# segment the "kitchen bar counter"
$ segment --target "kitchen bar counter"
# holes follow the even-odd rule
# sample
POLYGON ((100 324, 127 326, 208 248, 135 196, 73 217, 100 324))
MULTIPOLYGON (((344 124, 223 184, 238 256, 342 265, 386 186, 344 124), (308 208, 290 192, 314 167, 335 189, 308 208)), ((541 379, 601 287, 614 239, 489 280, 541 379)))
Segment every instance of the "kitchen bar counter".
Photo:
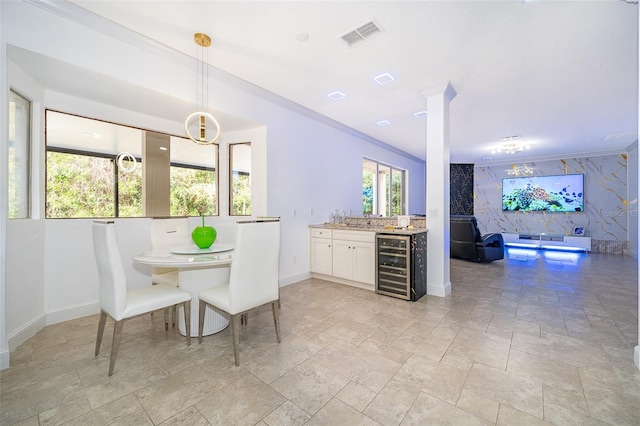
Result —
POLYGON ((409 228, 401 228, 395 227, 392 229, 386 229, 385 227, 372 224, 371 226, 356 224, 330 224, 321 224, 309 225, 309 228, 356 231, 360 231, 373 232, 377 234, 411 235, 429 232, 427 228, 422 228, 414 227, 413 229, 409 228))

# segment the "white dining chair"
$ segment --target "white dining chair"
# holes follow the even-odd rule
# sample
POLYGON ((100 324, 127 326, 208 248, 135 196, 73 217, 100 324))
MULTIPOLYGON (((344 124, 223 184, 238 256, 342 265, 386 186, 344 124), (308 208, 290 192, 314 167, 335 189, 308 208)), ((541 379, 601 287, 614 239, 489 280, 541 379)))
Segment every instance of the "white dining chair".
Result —
MULTIPOLYGON (((183 306, 185 314, 185 321, 188 331, 190 323, 190 307, 191 295, 187 292, 175 287, 161 284, 130 290, 128 288, 124 269, 117 241, 114 221, 96 221, 92 225, 94 252, 98 269, 100 305, 101 309, 95 349, 95 356, 99 353, 107 316, 111 317, 115 321, 108 375, 112 375, 118 351, 124 320, 164 308, 165 322, 165 330, 168 330, 168 308, 179 304, 183 306)), ((190 346, 190 334, 186 333, 187 345, 190 346)))
POLYGON ((235 244, 228 283, 202 291, 198 294, 199 302, 199 326, 198 341, 202 344, 203 329, 206 306, 210 306, 215 309, 227 313, 230 318, 235 364, 239 366, 239 324, 241 315, 253 309, 271 303, 276 332, 277 342, 281 342, 279 319, 279 286, 278 282, 279 270, 280 235, 280 220, 257 220, 255 221, 240 221, 237 225, 235 244))
MULTIPOLYGON (((189 246, 192 242, 189 230, 188 218, 152 218, 150 225, 150 229, 151 247, 154 252, 169 251, 178 247, 185 246, 189 246)), ((179 285, 177 268, 166 268, 154 267, 152 270, 152 282, 156 284, 164 284, 176 286, 179 285)))

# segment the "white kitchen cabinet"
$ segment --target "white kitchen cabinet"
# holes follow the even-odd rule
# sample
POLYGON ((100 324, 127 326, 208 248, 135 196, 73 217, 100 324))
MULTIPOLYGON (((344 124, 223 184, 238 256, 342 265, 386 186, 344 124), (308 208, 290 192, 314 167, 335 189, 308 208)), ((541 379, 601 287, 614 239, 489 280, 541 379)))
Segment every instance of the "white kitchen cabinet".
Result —
POLYGON ((310 272, 326 275, 332 275, 333 271, 332 265, 333 261, 332 232, 331 230, 318 229, 311 229, 310 258, 310 272))
POLYGON ((333 276, 362 283, 373 285, 375 280, 375 250, 374 246, 375 234, 372 232, 336 230, 333 234, 333 276))

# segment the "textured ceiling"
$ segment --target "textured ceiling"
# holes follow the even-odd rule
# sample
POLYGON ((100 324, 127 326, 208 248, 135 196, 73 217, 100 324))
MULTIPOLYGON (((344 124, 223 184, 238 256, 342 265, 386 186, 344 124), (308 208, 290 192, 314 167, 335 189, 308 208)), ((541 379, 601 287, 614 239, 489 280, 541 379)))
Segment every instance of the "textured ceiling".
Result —
POLYGON ((618 152, 637 140, 638 120, 638 5, 620 1, 443 1, 255 1, 78 1, 72 3, 176 50, 195 56, 194 32, 206 32, 214 41, 208 52, 209 64, 418 157, 424 159, 426 119, 412 115, 426 107, 421 92, 449 80, 458 93, 450 106, 451 161, 483 164, 538 158, 618 152), (350 48, 340 36, 373 19, 383 32, 350 48), (532 149, 516 155, 490 153, 505 136, 519 135, 532 149), (396 80, 379 86, 372 77, 385 72, 391 73, 396 80), (337 89, 348 95, 336 102, 326 96, 337 89), (382 128, 375 123, 387 119, 391 124, 382 128), (298 34, 308 34, 307 41, 298 41, 298 34))

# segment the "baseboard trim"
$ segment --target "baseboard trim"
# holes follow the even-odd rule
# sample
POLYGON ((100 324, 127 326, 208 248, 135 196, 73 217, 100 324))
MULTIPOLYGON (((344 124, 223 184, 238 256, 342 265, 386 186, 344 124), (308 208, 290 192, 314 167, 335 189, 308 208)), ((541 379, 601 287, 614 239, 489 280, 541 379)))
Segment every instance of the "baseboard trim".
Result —
POLYGON ((427 283, 427 294, 430 295, 440 297, 444 297, 448 296, 451 292, 451 285, 450 281, 449 281, 440 286, 440 285, 437 286, 431 283, 427 283))
POLYGON ((96 314, 100 312, 100 306, 98 302, 89 304, 77 306, 53 312, 46 313, 46 325, 50 325, 87 316, 96 314))
POLYGON ((283 287, 311 278, 311 274, 309 272, 305 272, 303 273, 295 274, 279 278, 279 287, 283 287))
POLYGON ((12 351, 25 342, 43 328, 46 326, 44 314, 32 320, 16 331, 8 336, 7 342, 8 342, 9 351, 12 351))
POLYGON ((10 364, 10 352, 8 351, 4 351, 0 352, 0 370, 6 369, 9 368, 10 364))
POLYGON ((375 291, 375 285, 363 283, 331 276, 320 274, 315 273, 311 273, 311 277, 333 282, 346 285, 371 291, 375 291))
POLYGON ((636 345, 634 349, 634 362, 637 368, 640 370, 640 345, 636 345))

